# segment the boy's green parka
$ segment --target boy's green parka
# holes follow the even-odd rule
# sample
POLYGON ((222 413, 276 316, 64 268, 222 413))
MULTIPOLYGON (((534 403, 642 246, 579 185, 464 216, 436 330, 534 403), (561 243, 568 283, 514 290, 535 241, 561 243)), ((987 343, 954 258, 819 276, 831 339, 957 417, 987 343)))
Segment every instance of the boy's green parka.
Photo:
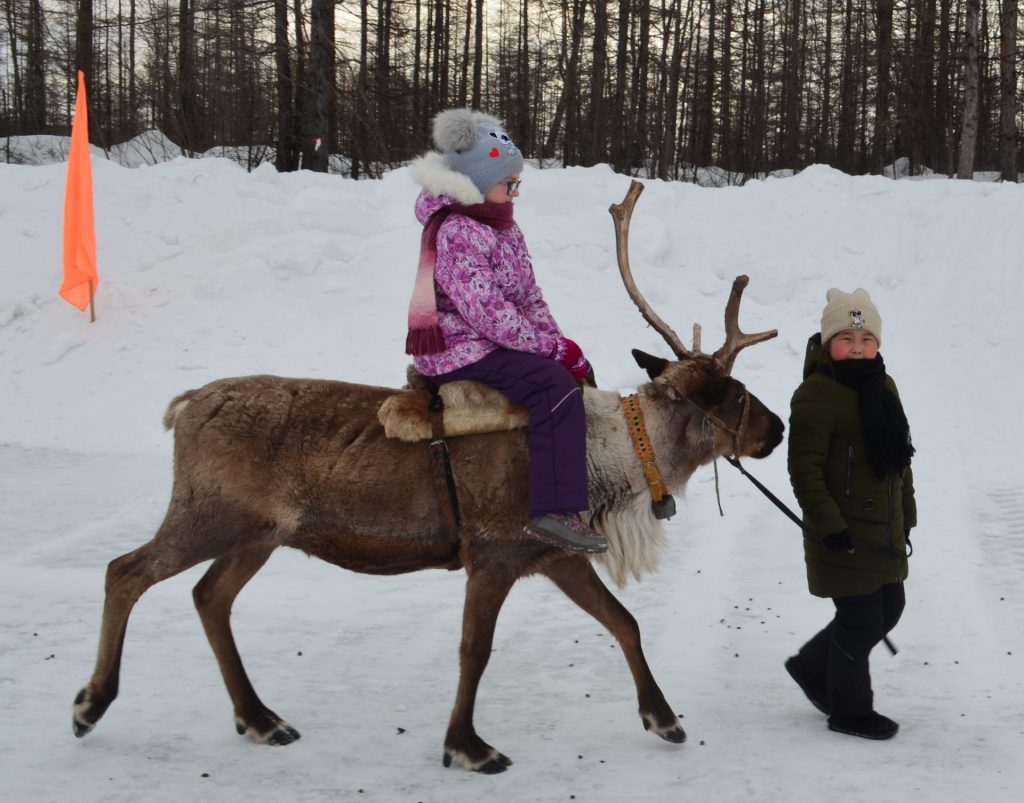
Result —
MULTIPOLYGON (((855 390, 818 370, 819 363, 830 362, 822 347, 820 333, 810 338, 804 365, 804 379, 791 400, 788 466, 794 492, 803 513, 805 528, 804 547, 810 593, 826 598, 871 594, 883 585, 907 578, 906 533, 916 525, 916 510, 911 469, 901 477, 892 471, 881 480, 868 465, 865 439, 855 390), (847 528, 855 545, 855 552, 829 552, 820 539, 847 528)), ((886 387, 898 397, 894 381, 887 376, 886 387)))

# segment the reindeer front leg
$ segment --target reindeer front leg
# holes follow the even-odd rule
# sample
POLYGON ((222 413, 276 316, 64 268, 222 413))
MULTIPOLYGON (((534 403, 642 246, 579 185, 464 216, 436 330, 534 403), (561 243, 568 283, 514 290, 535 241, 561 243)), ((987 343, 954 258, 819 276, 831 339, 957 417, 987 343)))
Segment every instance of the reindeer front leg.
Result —
POLYGON ((473 720, 475 699, 479 683, 490 656, 497 617, 510 589, 516 578, 505 570, 474 567, 468 576, 463 619, 463 635, 460 647, 460 675, 457 695, 445 741, 444 765, 449 767, 455 758, 467 769, 489 774, 501 773, 513 763, 510 759, 482 740, 475 731, 473 720))
POLYGON ((669 742, 684 743, 686 735, 678 719, 666 701, 651 672, 642 651, 640 633, 636 621, 626 608, 616 599, 602 582, 588 560, 581 556, 567 556, 561 560, 552 563, 544 572, 569 598, 600 622, 617 640, 625 656, 635 681, 639 704, 639 712, 645 728, 669 742))

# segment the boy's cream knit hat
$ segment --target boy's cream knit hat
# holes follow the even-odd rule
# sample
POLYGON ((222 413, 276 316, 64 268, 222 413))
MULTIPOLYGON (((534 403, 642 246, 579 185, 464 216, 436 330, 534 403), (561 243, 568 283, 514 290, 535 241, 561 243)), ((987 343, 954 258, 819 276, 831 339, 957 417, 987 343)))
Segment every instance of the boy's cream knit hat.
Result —
POLYGON ((826 293, 827 303, 821 315, 821 339, 823 346, 837 333, 847 329, 861 329, 873 334, 881 346, 881 334, 882 324, 880 316, 867 291, 859 287, 851 293, 846 293, 836 288, 831 288, 826 293))

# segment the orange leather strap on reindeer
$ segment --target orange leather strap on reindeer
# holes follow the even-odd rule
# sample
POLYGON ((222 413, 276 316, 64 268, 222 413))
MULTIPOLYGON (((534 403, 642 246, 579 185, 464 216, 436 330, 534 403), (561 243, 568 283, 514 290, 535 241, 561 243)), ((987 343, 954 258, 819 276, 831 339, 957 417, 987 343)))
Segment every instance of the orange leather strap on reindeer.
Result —
POLYGON ((654 450, 646 430, 638 394, 632 394, 621 398, 623 411, 634 448, 643 468, 653 502, 658 503, 668 494, 668 490, 656 465, 654 450))

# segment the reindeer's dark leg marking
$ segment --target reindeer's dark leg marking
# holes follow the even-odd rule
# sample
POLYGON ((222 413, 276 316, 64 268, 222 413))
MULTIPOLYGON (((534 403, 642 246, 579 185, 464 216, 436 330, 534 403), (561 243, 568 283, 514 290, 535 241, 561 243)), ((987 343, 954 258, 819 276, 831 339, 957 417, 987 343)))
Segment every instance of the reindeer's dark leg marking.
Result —
POLYGON ((477 734, 472 723, 475 699, 480 680, 489 660, 498 613, 517 575, 506 567, 485 569, 478 565, 470 571, 467 583, 463 622, 463 635, 460 647, 460 674, 457 695, 445 741, 444 766, 450 766, 454 758, 467 769, 489 774, 502 772, 513 763, 510 759, 482 740, 477 734))
POLYGON ((75 697, 72 724, 74 735, 81 737, 90 732, 116 697, 118 692, 120 666, 128 618, 136 602, 149 587, 209 558, 190 550, 180 550, 168 547, 163 541, 169 537, 171 526, 166 519, 157 534, 149 543, 112 561, 108 566, 106 575, 105 596, 97 660, 91 680, 75 697))
POLYGON ((611 593, 602 582, 588 560, 579 556, 568 556, 553 563, 543 571, 569 598, 600 622, 619 642, 635 681, 638 696, 639 712, 645 727, 667 741, 681 743, 685 741, 686 735, 675 714, 666 701, 651 672, 642 651, 639 628, 633 616, 611 593))
POLYGON ((193 598, 209 642, 218 662, 226 686, 234 707, 236 728, 241 735, 248 732, 258 741, 276 745, 286 745, 298 739, 300 734, 260 701, 248 678, 234 640, 230 624, 231 608, 238 593, 266 562, 276 546, 272 544, 255 544, 216 559, 193 590, 193 598))

